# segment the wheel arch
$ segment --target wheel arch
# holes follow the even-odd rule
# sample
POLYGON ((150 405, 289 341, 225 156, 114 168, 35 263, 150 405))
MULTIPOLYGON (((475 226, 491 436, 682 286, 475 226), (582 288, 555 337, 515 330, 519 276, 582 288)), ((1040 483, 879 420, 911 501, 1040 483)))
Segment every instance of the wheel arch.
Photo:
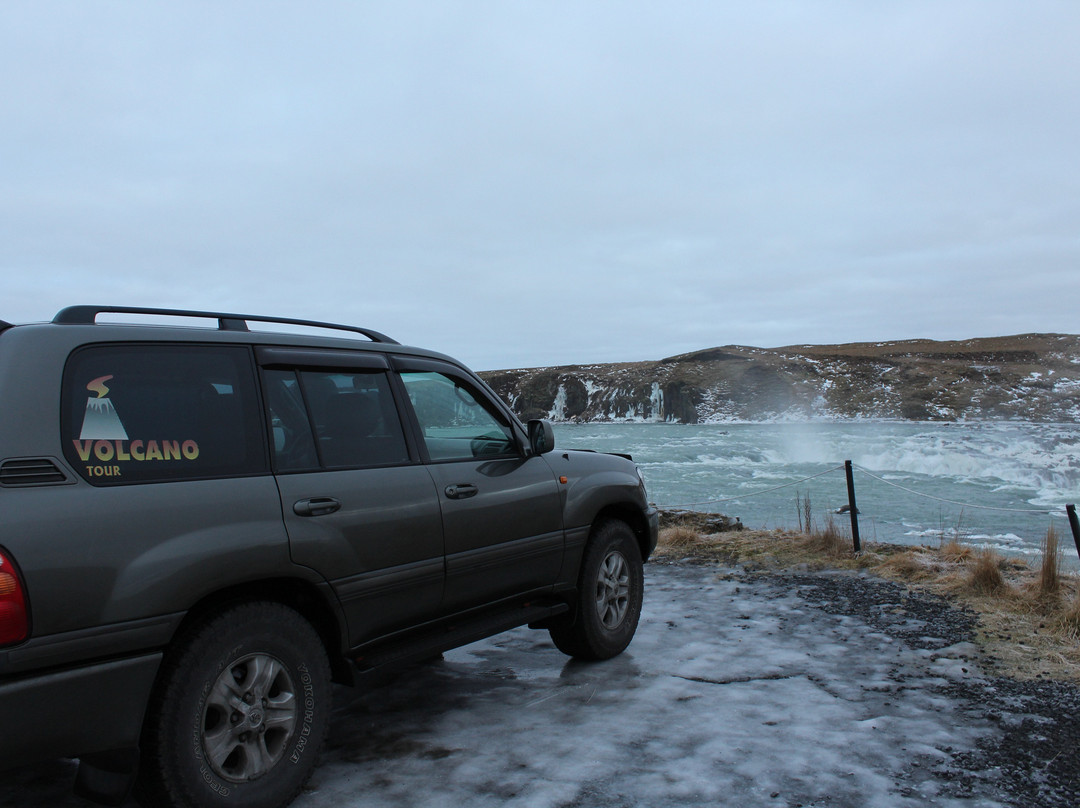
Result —
POLYGON ((260 601, 279 603, 296 611, 313 627, 321 640, 329 658, 334 682, 353 685, 352 667, 342 654, 345 632, 338 615, 319 587, 309 582, 293 578, 276 578, 243 583, 206 595, 188 610, 174 634, 170 645, 215 615, 231 607, 242 603, 260 601))
POLYGON ((628 525, 634 534, 641 552, 642 561, 647 560, 652 550, 648 520, 635 503, 613 503, 602 508, 596 515, 592 521, 590 531, 590 538, 605 521, 621 521, 628 525))

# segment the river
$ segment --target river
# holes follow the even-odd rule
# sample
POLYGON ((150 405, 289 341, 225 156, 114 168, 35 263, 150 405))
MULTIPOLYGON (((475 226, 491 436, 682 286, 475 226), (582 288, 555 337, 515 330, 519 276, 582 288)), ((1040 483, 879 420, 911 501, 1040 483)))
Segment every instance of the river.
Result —
POLYGON ((797 527, 799 523, 796 499, 810 498, 814 522, 820 527, 830 517, 849 530, 849 517, 833 515, 848 502, 843 461, 852 460, 860 529, 863 540, 911 544, 934 544, 954 536, 976 546, 989 546, 1009 556, 1037 556, 1049 526, 1055 527, 1072 567, 1076 559, 1064 505, 1080 501, 1080 425, 1013 422, 946 423, 850 421, 791 423, 743 423, 696 425, 656 423, 556 424, 556 446, 631 453, 645 475, 651 501, 662 507, 719 512, 738 518, 749 528, 797 527))

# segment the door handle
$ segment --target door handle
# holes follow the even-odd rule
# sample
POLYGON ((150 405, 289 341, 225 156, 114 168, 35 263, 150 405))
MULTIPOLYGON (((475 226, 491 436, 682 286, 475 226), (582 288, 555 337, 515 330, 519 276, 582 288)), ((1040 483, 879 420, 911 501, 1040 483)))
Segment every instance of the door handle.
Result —
POLYGON ((451 499, 465 499, 476 495, 479 489, 475 485, 469 484, 460 484, 458 485, 451 485, 446 487, 444 492, 447 497, 451 499))
POLYGON ((316 497, 297 501, 293 506, 294 513, 300 516, 318 516, 333 513, 341 508, 341 502, 331 497, 316 497))

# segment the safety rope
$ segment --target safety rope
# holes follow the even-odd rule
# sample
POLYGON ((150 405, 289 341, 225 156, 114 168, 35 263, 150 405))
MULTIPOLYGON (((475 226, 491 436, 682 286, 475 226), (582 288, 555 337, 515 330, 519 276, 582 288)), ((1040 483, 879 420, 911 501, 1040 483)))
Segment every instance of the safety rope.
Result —
POLYGON ((885 484, 917 496, 965 508, 1007 512, 1049 515, 1058 509, 1020 509, 981 505, 957 501, 928 494, 914 490, 882 478, 859 466, 853 464, 854 469, 869 477, 885 484))
MULTIPOLYGON (((853 464, 853 468, 863 474, 886 485, 899 489, 916 496, 969 509, 1003 512, 1049 515, 1058 509, 1021 509, 982 505, 949 499, 914 490, 883 478, 858 465, 853 464)), ((676 510, 743 500, 798 485, 845 468, 843 464, 799 480, 760 490, 731 497, 713 499, 676 505, 665 505, 660 507, 666 510, 676 510)))

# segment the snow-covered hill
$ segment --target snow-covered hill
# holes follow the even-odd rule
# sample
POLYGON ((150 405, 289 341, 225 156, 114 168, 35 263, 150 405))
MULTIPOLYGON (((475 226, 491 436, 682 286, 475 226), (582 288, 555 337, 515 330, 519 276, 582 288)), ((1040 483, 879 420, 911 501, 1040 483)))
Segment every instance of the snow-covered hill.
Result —
POLYGON ((855 418, 929 420, 1015 419, 1069 422, 1080 421, 1080 336, 1033 334, 943 342, 927 340, 816 346, 806 345, 771 349, 737 346, 715 348, 649 362, 494 371, 481 374, 524 418, 545 417, 558 421, 673 421, 687 423, 825 418, 855 418))

